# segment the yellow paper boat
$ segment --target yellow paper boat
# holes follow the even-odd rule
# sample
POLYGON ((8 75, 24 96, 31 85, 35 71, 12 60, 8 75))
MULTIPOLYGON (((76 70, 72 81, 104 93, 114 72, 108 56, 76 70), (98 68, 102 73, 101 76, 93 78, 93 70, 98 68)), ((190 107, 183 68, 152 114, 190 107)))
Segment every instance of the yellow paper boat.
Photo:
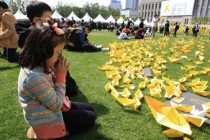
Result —
POLYGON ((126 53, 126 50, 118 50, 120 51, 116 51, 114 55, 115 58, 121 58, 123 55, 124 54, 126 53))
POLYGON ((205 118, 198 116, 194 116, 187 114, 182 114, 182 116, 188 121, 186 122, 190 122, 198 127, 201 127, 203 123, 208 119, 206 118, 205 118))
POLYGON ((171 107, 168 105, 159 101, 148 96, 145 96, 147 102, 149 107, 150 108, 155 119, 158 123, 165 126, 170 128, 181 132, 186 134, 191 135, 192 133, 189 123, 172 107, 171 107))
POLYGON ((188 79, 185 77, 183 77, 179 79, 179 82, 182 83, 186 81, 188 79))
POLYGON ((204 111, 210 113, 210 102, 209 102, 202 104, 202 107, 204 111))
POLYGON ((173 102, 170 102, 171 106, 175 108, 176 110, 188 113, 192 111, 193 109, 193 107, 189 105, 185 104, 177 104, 173 102))
POLYGON ((143 81, 139 83, 139 89, 144 89, 146 87, 146 83, 143 81))
POLYGON ((125 88, 122 93, 122 96, 125 98, 129 98, 131 94, 127 88, 125 88))
POLYGON ((166 92, 164 97, 169 98, 171 98, 173 96, 179 97, 182 93, 176 86, 166 86, 165 89, 166 92))
POLYGON ((113 88, 111 92, 111 94, 115 99, 119 98, 119 93, 117 92, 115 88, 113 88))
POLYGON ((194 61, 194 63, 198 65, 203 64, 203 62, 201 61, 194 61))
POLYGON ((105 90, 108 92, 111 91, 111 90, 113 87, 109 81, 105 86, 105 90))
POLYGON ((158 89, 152 88, 154 89, 150 89, 150 95, 153 96, 161 98, 162 96, 160 90, 158 89))
POLYGON ((203 69, 208 72, 210 72, 210 68, 204 67, 203 69))
POLYGON ((111 82, 113 86, 119 86, 119 79, 116 75, 111 82))
POLYGON ((120 98, 116 98, 116 101, 120 104, 124 106, 130 106, 134 108, 135 109, 137 109, 141 104, 139 100, 136 100, 136 98, 132 99, 125 98, 119 97, 120 98))
POLYGON ((134 95, 138 100, 141 100, 143 98, 143 94, 142 93, 138 88, 134 95))
POLYGON ((195 76, 199 74, 199 71, 190 71, 190 75, 191 73, 194 77, 195 76))
POLYGON ((132 79, 127 78, 129 77, 125 75, 123 79, 123 83, 128 84, 130 84, 131 80, 132 79))
POLYGON ((186 137, 184 137, 183 140, 192 140, 190 138, 186 137))
POLYGON ((184 133, 178 131, 173 129, 166 129, 168 130, 164 130, 163 133, 164 134, 168 137, 170 138, 174 138, 183 137, 184 135, 184 133))

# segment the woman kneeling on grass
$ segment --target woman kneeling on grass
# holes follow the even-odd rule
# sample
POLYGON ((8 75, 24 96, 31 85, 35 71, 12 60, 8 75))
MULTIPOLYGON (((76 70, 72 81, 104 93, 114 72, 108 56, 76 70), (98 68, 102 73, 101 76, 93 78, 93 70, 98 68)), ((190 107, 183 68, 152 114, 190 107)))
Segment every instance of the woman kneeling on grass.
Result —
POLYGON ((32 30, 27 39, 23 50, 20 57, 20 61, 21 69, 19 74, 18 85, 18 90, 19 100, 24 112, 24 116, 27 123, 31 126, 27 133, 28 138, 49 139, 60 138, 66 136, 66 129, 71 136, 76 133, 81 132, 93 126, 96 116, 94 112, 92 107, 88 104, 75 102, 71 102, 65 94, 65 78, 69 65, 66 58, 61 55, 65 42, 65 38, 62 30, 58 28, 56 24, 54 24, 51 26, 44 26, 43 23, 39 23, 36 28, 32 30))

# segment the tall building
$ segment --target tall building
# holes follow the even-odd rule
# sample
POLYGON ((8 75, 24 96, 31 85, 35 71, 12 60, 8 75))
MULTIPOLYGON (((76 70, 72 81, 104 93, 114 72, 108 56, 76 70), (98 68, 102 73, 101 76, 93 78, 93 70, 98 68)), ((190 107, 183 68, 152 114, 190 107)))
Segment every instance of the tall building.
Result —
MULTIPOLYGON (((184 6, 185 5, 181 5, 181 3, 190 3, 193 7, 191 7, 192 9, 191 14, 174 14, 173 16, 173 14, 161 17, 163 21, 167 20, 175 22, 179 22, 182 23, 187 24, 191 23, 192 18, 195 17, 202 17, 207 16, 205 17, 210 17, 210 0, 181 0, 180 4, 180 5, 179 6, 183 8, 184 6), (192 3, 189 2, 194 2, 192 3)), ((138 17, 145 19, 147 19, 150 23, 155 14, 156 15, 160 16, 161 12, 162 1, 163 3, 172 2, 176 2, 179 0, 140 0, 138 6, 138 17)), ((181 12, 179 10, 177 7, 177 12, 181 12)), ((190 9, 186 9, 184 10, 188 10, 190 9)), ((173 10, 175 10, 174 8, 173 10)))
POLYGON ((210 17, 210 0, 195 0, 194 7, 193 16, 202 17, 206 16, 209 17, 210 17))
POLYGON ((121 5, 122 7, 121 14, 126 16, 127 17, 133 17, 136 16, 134 17, 138 16, 138 1, 140 0, 121 0, 121 5))
POLYGON ((113 8, 121 10, 121 2, 116 0, 111 0, 111 2, 109 6, 113 8))
POLYGON ((150 22, 155 15, 160 15, 161 6, 161 2, 164 0, 140 0, 139 2, 138 13, 138 17, 145 19, 150 22))

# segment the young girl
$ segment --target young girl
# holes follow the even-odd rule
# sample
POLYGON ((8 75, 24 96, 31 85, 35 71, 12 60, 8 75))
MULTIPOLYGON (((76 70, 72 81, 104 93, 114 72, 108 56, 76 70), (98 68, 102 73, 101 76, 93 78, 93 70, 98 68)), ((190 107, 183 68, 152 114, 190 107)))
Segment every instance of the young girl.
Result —
POLYGON ((95 120, 95 112, 94 114, 93 109, 90 105, 83 103, 72 103, 65 95, 65 79, 66 73, 69 67, 69 64, 66 59, 61 54, 64 47, 65 39, 62 29, 57 28, 56 24, 51 26, 47 27, 42 24, 38 24, 31 32, 28 37, 26 41, 25 45, 20 57, 20 62, 21 68, 18 81, 18 92, 20 104, 23 109, 24 116, 27 123, 31 126, 29 129, 27 134, 29 138, 49 139, 58 138, 62 137, 66 135, 66 129, 72 135, 79 132, 83 131, 89 128, 94 124, 95 120))

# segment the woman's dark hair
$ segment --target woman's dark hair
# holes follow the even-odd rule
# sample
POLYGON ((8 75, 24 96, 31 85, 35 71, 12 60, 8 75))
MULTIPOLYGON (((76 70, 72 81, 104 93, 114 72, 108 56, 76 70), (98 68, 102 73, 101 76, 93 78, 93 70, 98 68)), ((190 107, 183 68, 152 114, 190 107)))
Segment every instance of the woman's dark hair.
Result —
POLYGON ((58 35, 56 33, 52 28, 51 26, 47 27, 42 24, 44 23, 39 23, 30 33, 25 43, 25 45, 23 48, 23 50, 20 55, 20 63, 21 67, 27 67, 31 69, 32 69, 38 66, 44 67, 45 71, 46 69, 47 71, 46 60, 52 57, 54 53, 54 49, 58 44, 63 43, 65 42, 65 38, 64 34, 58 35))
POLYGON ((92 31, 92 27, 89 25, 84 25, 84 28, 89 28, 87 29, 91 32, 92 31))
POLYGON ((0 1, 0 7, 2 7, 4 9, 8 9, 9 8, 6 2, 2 1, 0 1))
POLYGON ((33 22, 33 18, 36 17, 40 17, 42 16, 44 12, 49 11, 51 12, 52 10, 49 5, 43 2, 35 1, 31 2, 26 8, 27 14, 28 19, 29 18, 31 22, 33 22))

